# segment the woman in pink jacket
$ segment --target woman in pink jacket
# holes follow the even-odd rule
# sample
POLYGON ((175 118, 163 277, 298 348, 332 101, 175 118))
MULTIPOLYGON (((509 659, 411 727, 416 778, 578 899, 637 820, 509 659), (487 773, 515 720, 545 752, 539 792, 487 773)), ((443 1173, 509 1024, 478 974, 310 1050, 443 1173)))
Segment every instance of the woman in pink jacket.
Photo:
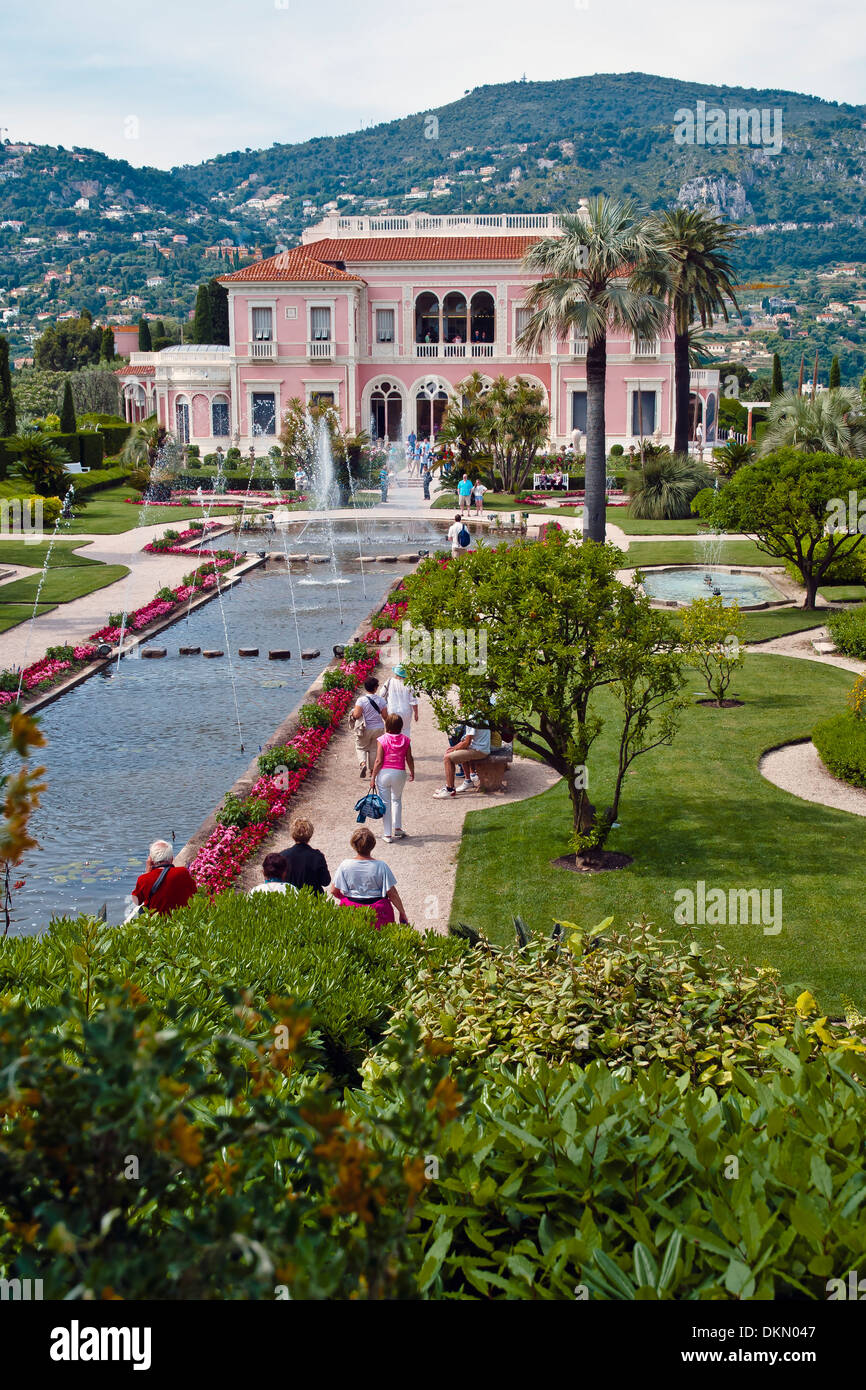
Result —
POLYGON ((377 789, 385 804, 385 812, 383 826, 383 837, 386 843, 406 837, 402 827, 402 795, 408 773, 409 780, 414 781, 414 764, 410 738, 403 733, 403 718, 397 714, 387 714, 385 718, 385 733, 378 738, 378 749, 371 779, 371 790, 377 789))

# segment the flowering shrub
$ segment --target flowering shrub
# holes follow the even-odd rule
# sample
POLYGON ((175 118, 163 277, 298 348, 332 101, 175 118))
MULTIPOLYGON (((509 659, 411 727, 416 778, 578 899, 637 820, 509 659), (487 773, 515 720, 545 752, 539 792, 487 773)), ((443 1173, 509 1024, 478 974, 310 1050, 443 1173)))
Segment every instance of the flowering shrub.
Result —
POLYGON ((0 706, 15 702, 20 682, 22 694, 44 693, 76 667, 84 666, 95 658, 97 649, 93 646, 84 644, 79 646, 63 645, 49 648, 44 658, 25 668, 22 681, 20 668, 0 671, 0 706))
POLYGON ((263 773, 250 790, 249 799, 266 802, 269 808, 266 820, 245 826, 219 825, 200 848, 189 868, 198 885, 212 897, 229 888, 244 866, 270 835, 274 827, 287 813, 291 800, 330 741, 345 713, 354 704, 354 692, 376 665, 376 660, 363 643, 354 643, 341 661, 339 669, 354 679, 354 689, 333 688, 320 694, 316 703, 304 706, 302 712, 317 710, 316 723, 302 724, 289 742, 262 755, 258 763, 263 773), (297 754, 298 767, 293 767, 293 752, 297 754))
MULTIPOLYGON (((123 630, 138 632, 172 611, 197 591, 213 588, 217 583, 216 569, 223 569, 233 564, 233 557, 217 558, 204 563, 193 573, 185 577, 181 586, 171 590, 164 585, 149 603, 127 615, 125 628, 122 624, 122 614, 111 614, 107 624, 90 635, 91 642, 118 642, 123 630)), ((216 556, 220 552, 211 552, 216 556)))

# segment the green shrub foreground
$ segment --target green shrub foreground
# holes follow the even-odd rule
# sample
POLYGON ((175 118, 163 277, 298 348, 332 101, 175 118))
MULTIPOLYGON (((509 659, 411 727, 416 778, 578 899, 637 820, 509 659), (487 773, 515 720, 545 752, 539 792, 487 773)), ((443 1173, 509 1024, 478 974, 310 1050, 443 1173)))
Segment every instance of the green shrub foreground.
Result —
POLYGON ((857 659, 866 659, 866 611, 859 609, 847 609, 830 613, 827 624, 832 638, 839 650, 857 659))
POLYGON ((748 977, 713 954, 697 955, 646 927, 583 938, 569 923, 558 943, 527 940, 512 952, 393 927, 374 933, 361 911, 333 909, 307 895, 195 900, 168 920, 147 916, 116 930, 87 919, 56 924, 44 938, 0 942, 0 1271, 8 1278, 42 1278, 45 1298, 250 1299, 819 1299, 866 1256, 863 1043, 833 1035, 808 993, 791 1005, 768 974, 748 977))
POLYGON ((813 729, 813 742, 822 761, 832 775, 855 786, 866 787, 866 721, 846 709, 821 721, 813 729))

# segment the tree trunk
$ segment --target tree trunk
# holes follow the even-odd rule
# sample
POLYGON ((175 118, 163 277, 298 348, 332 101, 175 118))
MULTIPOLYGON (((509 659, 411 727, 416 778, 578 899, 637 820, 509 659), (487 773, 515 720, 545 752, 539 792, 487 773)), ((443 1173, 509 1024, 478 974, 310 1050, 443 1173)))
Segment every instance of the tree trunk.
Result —
POLYGON ((587 404, 584 517, 583 526, 583 539, 605 543, 606 473, 605 388, 606 380, 606 340, 603 336, 599 341, 588 345, 586 361, 587 404))
POLYGON ((812 570, 807 574, 803 574, 803 579, 806 589, 806 597, 804 605, 804 609, 816 609, 816 597, 819 580, 812 570))
POLYGON ((690 402, 689 334, 676 332, 674 340, 675 383, 675 409, 674 454, 684 454, 688 453, 690 402))

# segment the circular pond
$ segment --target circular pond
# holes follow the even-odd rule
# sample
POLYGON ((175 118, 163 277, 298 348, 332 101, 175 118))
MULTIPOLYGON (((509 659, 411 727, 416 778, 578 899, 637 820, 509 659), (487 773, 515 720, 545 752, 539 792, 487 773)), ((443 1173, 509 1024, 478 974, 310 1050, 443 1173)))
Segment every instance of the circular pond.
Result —
POLYGON ((645 572, 643 579, 644 590, 651 599, 661 603, 684 605, 696 598, 708 597, 718 590, 725 606, 736 603, 742 608, 757 608, 785 601, 785 594, 764 574, 682 566, 645 572))

